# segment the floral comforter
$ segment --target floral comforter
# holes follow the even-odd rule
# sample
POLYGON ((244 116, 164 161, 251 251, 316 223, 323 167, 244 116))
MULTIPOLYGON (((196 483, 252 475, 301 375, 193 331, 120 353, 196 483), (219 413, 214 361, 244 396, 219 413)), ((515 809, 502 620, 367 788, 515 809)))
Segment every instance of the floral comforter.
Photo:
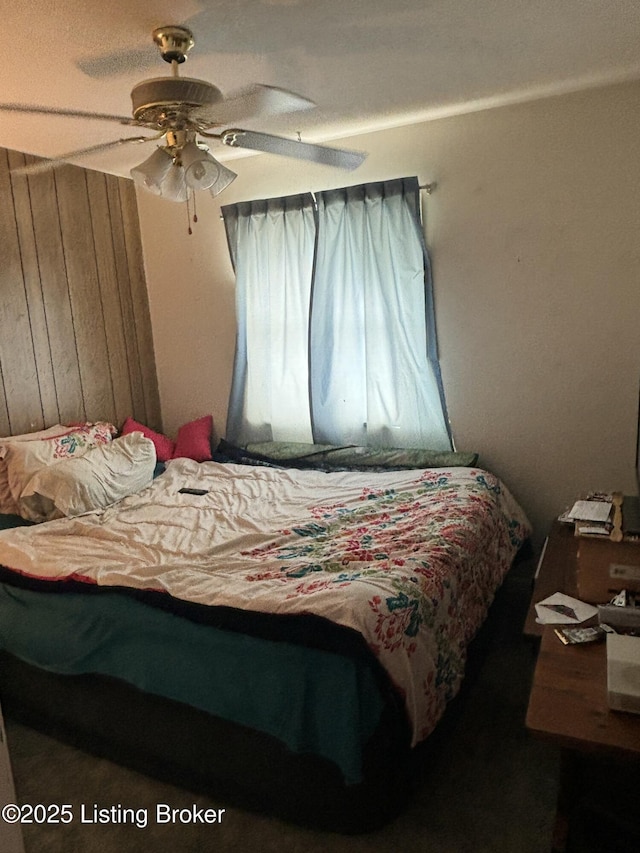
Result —
POLYGON ((467 646, 483 621, 495 592, 530 529, 523 512, 498 477, 477 468, 430 469, 374 473, 301 471, 179 460, 173 460, 149 488, 99 512, 0 532, 0 564, 25 575, 45 580, 74 579, 104 585, 160 590, 178 599, 210 605, 286 614, 313 614, 359 631, 404 699, 414 744, 428 736, 462 681, 467 646), (208 490, 203 496, 179 493, 182 487, 208 490))

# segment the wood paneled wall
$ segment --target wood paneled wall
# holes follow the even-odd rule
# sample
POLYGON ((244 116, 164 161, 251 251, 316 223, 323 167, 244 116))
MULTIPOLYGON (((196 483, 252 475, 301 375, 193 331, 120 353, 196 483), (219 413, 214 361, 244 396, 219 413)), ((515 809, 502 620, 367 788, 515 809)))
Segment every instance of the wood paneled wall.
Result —
POLYGON ((23 154, 0 149, 0 436, 44 428, 57 422, 107 420, 119 426, 130 415, 154 428, 161 429, 161 415, 134 186, 131 181, 71 166, 27 177, 10 173, 26 161, 23 154))

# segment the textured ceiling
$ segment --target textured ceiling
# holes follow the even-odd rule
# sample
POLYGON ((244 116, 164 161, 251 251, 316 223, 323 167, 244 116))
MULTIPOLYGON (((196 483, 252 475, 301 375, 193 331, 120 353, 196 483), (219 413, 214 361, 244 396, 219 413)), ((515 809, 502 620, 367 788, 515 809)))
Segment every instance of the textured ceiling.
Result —
MULTIPOLYGON (((5 50, 0 101, 131 115, 131 87, 142 79, 170 74, 151 39, 151 30, 163 24, 187 24, 195 34, 196 44, 180 73, 213 82, 227 95, 256 82, 288 88, 312 99, 318 108, 286 117, 244 123, 245 127, 286 135, 301 133, 303 140, 329 142, 357 132, 640 77, 640 2, 636 0, 235 0, 228 2, 197 0, 30 0, 20 3, 1 0, 5 50)), ((0 113, 0 146, 48 157, 132 134, 132 129, 109 122, 0 113)), ((75 162, 123 176, 151 150, 130 145, 75 162)), ((238 156, 227 148, 213 154, 238 156)))

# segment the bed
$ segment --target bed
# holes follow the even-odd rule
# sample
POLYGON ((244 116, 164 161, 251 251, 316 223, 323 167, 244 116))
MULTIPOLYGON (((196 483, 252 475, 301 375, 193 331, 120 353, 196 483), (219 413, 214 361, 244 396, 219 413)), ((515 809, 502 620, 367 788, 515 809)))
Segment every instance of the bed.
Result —
MULTIPOLYGON (((3 707, 26 721, 155 775, 299 822, 349 832, 371 829, 395 816, 411 789, 413 757, 429 739, 463 680, 468 647, 485 619, 493 597, 530 532, 523 512, 499 478, 476 466, 473 455, 271 444, 238 449, 222 441, 214 454, 201 449, 186 456, 169 447, 159 470, 160 445, 139 431, 116 437, 115 429, 97 442, 101 449, 26 468, 12 490, 19 512, 0 516, 0 656, 3 707), (117 446, 139 450, 119 466, 112 490, 100 483, 101 507, 90 508, 96 489, 78 499, 74 476, 89 457, 109 454, 117 446), (128 494, 114 495, 126 480, 128 494)), ((12 452, 23 461, 30 453, 14 444, 12 452)))

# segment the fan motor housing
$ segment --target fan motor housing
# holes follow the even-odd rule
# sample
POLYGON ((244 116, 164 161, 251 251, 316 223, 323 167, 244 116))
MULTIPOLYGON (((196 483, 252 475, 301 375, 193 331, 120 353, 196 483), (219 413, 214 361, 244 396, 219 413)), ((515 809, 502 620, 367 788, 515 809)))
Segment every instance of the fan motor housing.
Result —
POLYGON ((222 92, 213 84, 198 79, 183 77, 163 77, 143 81, 136 85, 131 92, 133 108, 133 117, 141 122, 160 125, 176 114, 187 118, 190 111, 196 111, 202 107, 207 107, 220 102, 223 98, 222 92))

